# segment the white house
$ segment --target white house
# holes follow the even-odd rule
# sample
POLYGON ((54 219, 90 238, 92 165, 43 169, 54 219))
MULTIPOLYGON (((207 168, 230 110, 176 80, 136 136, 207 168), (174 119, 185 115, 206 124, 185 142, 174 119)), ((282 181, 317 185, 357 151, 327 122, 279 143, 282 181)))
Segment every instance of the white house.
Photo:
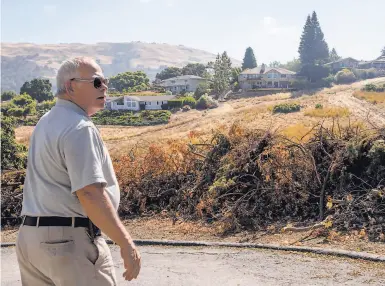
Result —
POLYGON ((177 96, 172 95, 168 96, 134 96, 124 95, 126 96, 114 97, 108 97, 106 101, 105 108, 111 110, 127 110, 138 111, 143 109, 148 110, 161 110, 163 105, 168 103, 168 101, 173 99, 177 96))
POLYGON ((180 76, 168 79, 161 81, 162 82, 158 85, 163 87, 167 90, 170 91, 174 94, 178 94, 183 91, 188 92, 195 92, 195 91, 200 83, 204 83, 207 82, 207 79, 198 76, 192 75, 182 75, 184 76, 180 76))

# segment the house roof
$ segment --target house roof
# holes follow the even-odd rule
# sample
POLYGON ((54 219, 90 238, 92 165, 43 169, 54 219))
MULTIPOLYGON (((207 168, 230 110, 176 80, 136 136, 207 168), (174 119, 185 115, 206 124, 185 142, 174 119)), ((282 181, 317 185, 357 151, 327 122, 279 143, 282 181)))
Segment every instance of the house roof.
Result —
POLYGON ((373 61, 374 62, 378 62, 385 63, 385 56, 380 56, 380 57, 373 61))
POLYGON ((192 75, 182 75, 184 76, 179 76, 167 79, 162 81, 163 82, 175 80, 184 80, 193 79, 204 80, 206 79, 198 76, 192 75))
POLYGON ((342 62, 347 60, 351 60, 356 62, 360 62, 359 61, 353 58, 349 57, 345 58, 343 58, 336 61, 330 62, 324 65, 330 65, 336 63, 342 62))
POLYGON ((145 101, 166 101, 174 99, 177 96, 173 95, 169 95, 155 96, 137 96, 123 95, 125 96, 113 97, 107 97, 107 101, 115 101, 121 99, 123 99, 123 97, 130 99, 134 101, 144 102, 145 101))
MULTIPOLYGON (((296 74, 295 72, 282 68, 269 67, 265 67, 265 71, 262 74, 265 74, 269 72, 274 70, 275 71, 279 72, 281 74, 288 74, 292 75, 296 74)), ((247 69, 240 73, 241 74, 261 74, 261 71, 262 66, 251 69, 247 69)))
POLYGON ((177 97, 174 95, 163 95, 161 96, 141 96, 133 97, 129 96, 133 99, 139 101, 166 101, 171 100, 177 97))

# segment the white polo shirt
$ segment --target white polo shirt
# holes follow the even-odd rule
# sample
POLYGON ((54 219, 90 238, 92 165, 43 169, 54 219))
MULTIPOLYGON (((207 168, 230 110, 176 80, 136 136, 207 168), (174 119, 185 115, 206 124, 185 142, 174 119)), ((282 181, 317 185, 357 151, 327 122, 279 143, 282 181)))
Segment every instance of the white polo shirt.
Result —
POLYGON ((76 195, 76 191, 88 185, 95 183, 103 183, 114 207, 117 211, 120 200, 120 192, 118 184, 108 151, 103 142, 98 130, 84 111, 77 105, 69 101, 58 99, 56 105, 40 119, 35 128, 30 140, 26 178, 24 183, 22 215, 39 216, 87 217, 76 195))

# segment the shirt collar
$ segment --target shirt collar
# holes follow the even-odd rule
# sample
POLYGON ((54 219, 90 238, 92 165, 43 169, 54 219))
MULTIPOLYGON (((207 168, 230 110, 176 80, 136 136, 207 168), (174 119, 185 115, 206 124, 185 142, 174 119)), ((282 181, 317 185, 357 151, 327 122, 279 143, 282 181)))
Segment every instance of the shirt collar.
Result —
POLYGON ((71 110, 81 115, 89 117, 87 113, 79 106, 76 104, 68 100, 64 100, 64 99, 57 98, 55 106, 66 108, 71 110))

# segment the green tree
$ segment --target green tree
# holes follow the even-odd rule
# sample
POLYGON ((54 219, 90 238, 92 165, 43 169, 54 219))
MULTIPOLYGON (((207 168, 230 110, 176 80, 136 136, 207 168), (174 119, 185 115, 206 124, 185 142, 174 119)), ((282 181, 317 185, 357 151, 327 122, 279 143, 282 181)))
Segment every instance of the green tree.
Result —
POLYGON ((182 71, 180 68, 174 67, 169 67, 158 73, 156 75, 156 79, 163 80, 164 80, 175 77, 180 76, 182 75, 182 71))
POLYGON ((182 74, 185 75, 193 75, 197 76, 204 77, 206 72, 206 66, 202 64, 198 63, 190 63, 188 64, 182 68, 182 74))
POLYGON ((12 91, 4 91, 3 93, 2 91, 1 97, 1 101, 11 100, 11 99, 17 95, 16 92, 12 91))
POLYGON ((329 60, 331 62, 337 61, 338 60, 342 58, 337 54, 337 53, 335 49, 336 48, 333 48, 330 53, 329 60))
POLYGON ((242 70, 249 69, 251 69, 257 67, 257 64, 255 56, 252 48, 250 47, 248 47, 245 52, 245 53, 242 65, 242 70))
POLYGON ((308 15, 301 37, 298 51, 300 56, 300 60, 302 65, 309 64, 313 64, 314 62, 314 56, 313 51, 315 48, 315 31, 313 27, 310 15, 308 15))
POLYGON ((295 72, 299 72, 301 69, 301 63, 299 59, 294 58, 292 61, 289 61, 285 64, 281 64, 280 67, 295 72))
POLYGON ((1 147, 2 145, 1 152, 1 171, 6 170, 14 170, 23 169, 26 167, 27 159, 27 148, 23 145, 17 143, 15 139, 15 134, 14 130, 15 124, 15 120, 10 117, 1 115, 1 147))
POLYGON ((207 93, 207 92, 209 88, 209 84, 206 82, 202 82, 204 83, 200 83, 194 93, 194 97, 197 101, 203 94, 207 93))
POLYGON ((214 91, 218 96, 223 92, 229 88, 231 77, 232 72, 231 67, 231 61, 226 52, 226 51, 221 55, 217 54, 216 60, 214 64, 214 72, 213 85, 214 91))
POLYGON ((281 63, 277 61, 272 61, 274 62, 270 62, 269 66, 271 67, 275 67, 276 68, 281 67, 282 64, 281 63))
POLYGON ((234 84, 238 82, 238 77, 239 75, 242 71, 240 67, 235 67, 231 69, 231 77, 230 84, 234 84))
POLYGON ((329 51, 328 46, 325 40, 316 12, 314 11, 311 18, 309 14, 308 16, 302 34, 298 51, 300 55, 300 58, 302 65, 313 64, 322 64, 329 59, 329 51))
POLYGON ((385 56, 385 45, 384 47, 381 51, 381 56, 385 56))
POLYGON ((30 95, 31 97, 39 102, 41 102, 45 100, 52 100, 53 98, 52 89, 52 85, 48 79, 44 79, 38 78, 40 79, 34 79, 29 82, 28 81, 24 83, 20 90, 20 94, 21 94, 25 93, 30 95))
POLYGON ((328 77, 329 73, 330 75, 330 70, 329 68, 322 65, 308 64, 307 65, 303 65, 301 69, 300 74, 307 77, 307 79, 311 82, 316 82, 324 78, 328 77))
POLYGON ((324 37, 317 15, 315 11, 314 10, 312 16, 311 20, 314 31, 315 36, 314 41, 314 54, 315 52, 314 58, 316 62, 321 64, 326 63, 329 57, 329 50, 328 45, 325 40, 324 37))
POLYGON ((139 91, 146 90, 149 86, 149 80, 147 76, 144 72, 140 71, 132 72, 127 71, 129 72, 120 73, 115 76, 111 77, 110 80, 109 87, 115 88, 117 91, 121 92, 128 91, 126 92, 135 91, 139 91))
POLYGON ((28 115, 32 115, 36 113, 36 101, 29 95, 25 93, 17 96, 12 99, 9 105, 8 113, 9 115, 19 117, 23 115, 25 119, 28 115))

